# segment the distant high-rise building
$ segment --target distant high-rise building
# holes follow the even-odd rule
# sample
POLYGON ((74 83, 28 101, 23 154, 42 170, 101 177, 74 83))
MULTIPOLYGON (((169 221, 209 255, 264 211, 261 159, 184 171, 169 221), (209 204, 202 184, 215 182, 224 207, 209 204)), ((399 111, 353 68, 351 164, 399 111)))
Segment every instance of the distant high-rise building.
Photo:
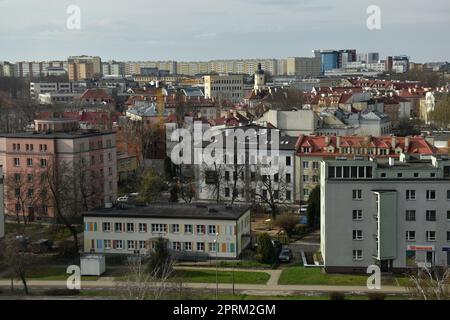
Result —
POLYGON ((293 75, 306 77, 317 76, 321 76, 321 61, 320 57, 288 57, 287 60, 287 75, 293 75))
POLYGON ((95 77, 99 77, 102 76, 102 65, 101 58, 97 56, 87 56, 84 55, 80 56, 72 56, 68 58, 68 68, 69 80, 74 81, 83 80, 95 77))

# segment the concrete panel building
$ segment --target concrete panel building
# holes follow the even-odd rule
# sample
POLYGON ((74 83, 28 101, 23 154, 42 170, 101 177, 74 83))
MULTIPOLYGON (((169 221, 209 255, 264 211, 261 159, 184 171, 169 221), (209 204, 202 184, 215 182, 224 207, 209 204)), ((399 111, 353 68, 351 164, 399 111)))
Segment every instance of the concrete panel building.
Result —
POLYGON ((379 265, 383 272, 402 271, 420 266, 450 266, 450 161, 432 156, 425 160, 420 157, 411 157, 402 153, 399 161, 390 160, 388 164, 382 164, 375 161, 322 161, 321 166, 321 250, 326 271, 331 272, 365 272, 368 265, 379 265))
POLYGON ((204 82, 205 98, 220 102, 224 100, 230 101, 232 103, 239 103, 243 101, 244 97, 244 75, 232 74, 223 74, 219 75, 208 75, 204 77, 204 82))
POLYGON ((321 61, 320 57, 288 57, 286 64, 286 71, 287 75, 295 76, 308 77, 316 77, 321 75, 321 61))
POLYGON ((161 237, 167 240, 169 248, 174 256, 225 258, 234 259, 239 257, 242 252, 250 243, 250 208, 246 206, 234 206, 191 204, 155 204, 147 207, 136 207, 125 209, 108 209, 91 211, 84 214, 84 252, 89 253, 118 254, 148 254, 153 248, 155 241, 161 237))

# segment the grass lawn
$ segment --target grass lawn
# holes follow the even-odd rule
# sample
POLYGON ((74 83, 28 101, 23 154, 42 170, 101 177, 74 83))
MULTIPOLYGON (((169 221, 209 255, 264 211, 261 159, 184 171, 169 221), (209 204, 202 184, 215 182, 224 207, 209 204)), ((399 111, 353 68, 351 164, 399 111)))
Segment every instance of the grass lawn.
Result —
POLYGON ((322 269, 318 268, 290 267, 283 270, 279 280, 279 284, 284 285, 351 285, 362 286, 366 285, 367 279, 368 276, 364 275, 330 274, 322 273, 322 269))
MULTIPOLYGON (((279 296, 264 296, 254 295, 238 294, 233 296, 232 294, 219 294, 219 299, 222 300, 283 300, 330 300, 329 296, 328 294, 308 295, 301 295, 279 296)), ((346 295, 345 300, 369 300, 368 295, 346 295)), ((391 295, 386 297, 386 300, 405 300, 408 298, 407 296, 391 295)), ((203 300, 214 300, 216 296, 212 295, 205 296, 203 296, 203 300)))
MULTIPOLYGON (((253 261, 248 260, 244 261, 235 262, 227 261, 222 261, 219 263, 219 267, 222 268, 232 268, 233 266, 236 268, 269 268, 273 267, 269 264, 262 263, 257 261, 253 261)), ((214 262, 210 265, 215 266, 214 262)))
MULTIPOLYGON (((60 266, 49 266, 47 267, 37 267, 29 271, 27 275, 27 279, 32 280, 67 280, 70 274, 66 274, 66 267, 60 266)), ((81 280, 88 281, 92 280, 96 280, 99 278, 95 276, 82 276, 81 280)), ((2 278, 5 279, 10 279, 12 275, 7 275, 2 278)))
MULTIPOLYGON (((175 276, 178 279, 183 282, 206 283, 216 283, 216 272, 213 270, 177 270, 175 276)), ((256 272, 234 271, 234 282, 237 284, 266 284, 270 277, 270 275, 266 273, 262 272, 256 272)), ((232 283, 233 271, 218 271, 218 283, 232 283)))

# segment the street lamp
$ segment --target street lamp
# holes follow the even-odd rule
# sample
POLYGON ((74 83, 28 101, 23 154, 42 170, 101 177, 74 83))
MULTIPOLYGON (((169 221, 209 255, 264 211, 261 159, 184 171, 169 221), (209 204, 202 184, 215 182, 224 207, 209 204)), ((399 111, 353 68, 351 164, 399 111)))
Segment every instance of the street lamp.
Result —
POLYGON ((218 239, 219 233, 217 233, 215 234, 214 245, 216 253, 216 300, 218 300, 218 266, 218 239))

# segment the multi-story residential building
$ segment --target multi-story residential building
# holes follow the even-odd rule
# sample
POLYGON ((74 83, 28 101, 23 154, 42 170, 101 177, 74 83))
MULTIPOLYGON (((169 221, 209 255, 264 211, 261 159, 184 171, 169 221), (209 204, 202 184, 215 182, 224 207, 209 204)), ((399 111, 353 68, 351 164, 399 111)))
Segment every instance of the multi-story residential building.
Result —
POLYGON ((64 68, 67 65, 61 61, 39 62, 27 62, 23 61, 21 62, 16 62, 14 65, 14 76, 20 78, 37 78, 41 77, 48 76, 49 72, 49 68, 60 67, 64 68))
POLYGON ((80 130, 78 120, 58 119, 34 120, 35 131, 22 133, 6 134, 0 136, 0 163, 3 167, 5 178, 5 194, 6 214, 13 215, 25 213, 31 219, 49 217, 53 216, 53 204, 43 201, 45 197, 40 197, 40 193, 45 187, 45 175, 56 174, 57 169, 65 166, 74 170, 80 170, 91 174, 92 179, 87 179, 84 188, 92 194, 89 204, 93 207, 110 206, 117 198, 117 170, 115 133, 107 131, 103 132, 92 130, 80 130))
POLYGON ((326 272, 365 272, 368 265, 379 265, 382 271, 401 271, 422 266, 450 266, 450 160, 433 157, 425 161, 403 154, 398 162, 391 159, 388 164, 382 164, 375 161, 322 161, 321 166, 322 171, 321 182, 321 250, 326 272))
POLYGON ((30 82, 30 95, 33 100, 38 99, 40 94, 55 93, 82 93, 87 89, 93 86, 93 84, 89 82, 85 81, 78 81, 74 82, 30 82))
POLYGON ((321 62, 320 57, 303 57, 305 58, 297 57, 288 57, 287 60, 287 75, 293 75, 305 77, 314 77, 322 75, 321 68, 321 62))
POLYGON ((0 61, 0 76, 3 77, 14 77, 14 64, 12 64, 6 61, 2 61, 1 63, 0 61))
POLYGON ((121 77, 125 76, 125 63, 112 60, 111 61, 105 62, 102 63, 102 74, 105 76, 121 76, 121 77))
POLYGON ((225 100, 234 103, 239 103, 243 101, 244 95, 244 75, 232 74, 221 74, 219 75, 210 75, 204 76, 204 82, 205 98, 220 102, 225 100))
POLYGON ((171 74, 177 74, 177 62, 173 61, 126 61, 125 64, 125 75, 141 75, 141 68, 156 68, 159 70, 167 70, 171 74))
POLYGON ((148 254, 154 247, 155 242, 160 238, 165 239, 174 256, 183 257, 191 256, 236 259, 250 243, 251 229, 250 208, 242 206, 233 206, 189 204, 156 204, 146 207, 137 207, 125 209, 108 209, 91 211, 84 214, 85 231, 84 236, 84 251, 88 253, 117 254, 148 254))
POLYGON ((3 168, 0 164, 0 239, 4 237, 5 233, 4 226, 4 183, 3 168))
POLYGON ((407 73, 409 70, 409 57, 404 55, 400 56, 394 56, 392 59, 392 70, 396 73, 407 73))
POLYGON ((320 173, 320 162, 325 160, 346 159, 351 159, 355 158, 366 159, 370 157, 376 158, 380 163, 387 162, 389 158, 398 159, 401 153, 407 153, 422 156, 429 156, 436 153, 434 146, 430 145, 426 139, 420 136, 408 137, 382 136, 383 137, 363 136, 310 136, 300 135, 297 141, 296 166, 295 188, 298 192, 295 196, 296 201, 304 202, 308 200, 309 195, 314 188, 319 185, 320 173))
POLYGON ((268 205, 267 200, 288 206, 294 203, 295 186, 294 182, 295 172, 295 146, 296 138, 283 135, 278 130, 251 124, 250 125, 220 129, 212 128, 215 141, 222 139, 223 143, 221 147, 215 148, 215 143, 206 142, 194 145, 194 154, 200 160, 200 154, 204 156, 214 148, 214 155, 220 158, 214 165, 205 161, 195 166, 196 186, 196 196, 198 200, 207 201, 221 200, 233 202, 252 203, 258 202, 264 205, 268 205), (237 144, 232 143, 234 138, 237 144))
POLYGON ((74 56, 68 58, 68 73, 69 81, 74 81, 90 79, 96 77, 100 77, 102 74, 102 63, 100 57, 86 56, 74 56))

